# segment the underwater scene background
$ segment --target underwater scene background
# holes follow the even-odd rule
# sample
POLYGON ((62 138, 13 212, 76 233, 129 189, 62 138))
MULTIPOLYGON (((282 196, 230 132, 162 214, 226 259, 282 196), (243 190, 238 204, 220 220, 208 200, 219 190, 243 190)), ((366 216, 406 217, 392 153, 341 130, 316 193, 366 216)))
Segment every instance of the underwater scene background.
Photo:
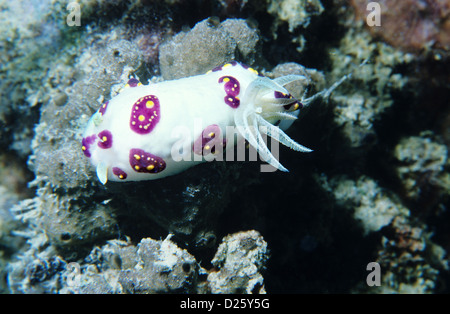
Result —
POLYGON ((448 293, 450 281, 448 254, 450 247, 450 162, 448 156, 450 140, 450 1, 428 0, 134 0, 120 1, 0 0, 0 293, 448 293), (296 141, 314 150, 310 153, 299 153, 280 146, 280 161, 290 172, 260 172, 261 161, 205 162, 174 176, 150 181, 100 183, 93 168, 81 149, 82 134, 93 112, 119 92, 132 76, 146 85, 205 73, 235 59, 270 78, 294 74, 308 77, 307 83, 293 83, 289 89, 298 100, 322 92, 346 76, 350 76, 327 97, 318 99, 300 112, 299 118, 286 132, 296 141))

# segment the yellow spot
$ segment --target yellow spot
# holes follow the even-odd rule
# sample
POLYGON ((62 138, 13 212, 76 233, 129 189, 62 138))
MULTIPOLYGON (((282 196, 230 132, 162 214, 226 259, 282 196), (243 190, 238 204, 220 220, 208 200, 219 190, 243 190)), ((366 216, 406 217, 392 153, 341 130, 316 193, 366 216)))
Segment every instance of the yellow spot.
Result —
POLYGON ((240 100, 239 97, 235 97, 235 99, 239 101, 240 100))
POLYGON ((228 82, 231 80, 227 77, 223 79, 223 82, 227 83, 228 82))
POLYGON ((209 150, 210 148, 209 144, 208 146, 207 144, 204 148, 205 150, 209 150))
POLYGON ((208 134, 209 137, 213 137, 216 135, 214 134, 216 133, 212 132, 208 134))
POLYGON ((136 160, 140 160, 141 158, 139 155, 135 154, 134 157, 136 160))
POLYGON ((135 170, 139 170, 141 168, 137 165, 133 168, 135 168, 135 170))
POLYGON ((138 110, 140 108, 137 106, 136 105, 135 110, 138 110))
POLYGON ((226 68, 232 66, 230 63, 226 63, 228 64, 223 65, 223 68, 226 68))
POLYGON ((145 117, 144 115, 141 115, 138 117, 139 121, 142 121, 140 122, 144 121, 145 117))
POLYGON ((146 169, 149 171, 153 170, 155 167, 154 165, 149 165, 149 167, 148 165, 146 169))
POLYGON ((140 81, 137 85, 138 86, 142 86, 143 85, 140 81))
POLYGON ((257 72, 256 70, 252 68, 248 68, 248 70, 256 74, 258 74, 258 70, 257 72))
POLYGON ((105 108, 106 108, 106 102, 105 105, 104 103, 102 107, 105 108))
POLYGON ((86 149, 86 147, 84 146, 82 146, 82 150, 85 151, 86 149))
POLYGON ((119 178, 122 179, 123 179, 123 175, 119 175, 119 178))
POLYGON ((105 136, 103 136, 102 139, 103 142, 106 142, 107 141, 107 137, 105 136))
POLYGON ((296 102, 293 108, 294 111, 298 109, 299 108, 299 104, 297 103, 296 102))
POLYGON ((212 73, 212 70, 210 70, 205 73, 208 74, 212 73))
POLYGON ((148 108, 152 108, 154 106, 154 102, 152 101, 147 101, 146 104, 147 109, 148 108))
POLYGON ((136 125, 136 122, 134 121, 132 121, 132 125, 136 125))
POLYGON ((131 87, 129 86, 131 85, 127 84, 123 87, 126 88, 131 87))

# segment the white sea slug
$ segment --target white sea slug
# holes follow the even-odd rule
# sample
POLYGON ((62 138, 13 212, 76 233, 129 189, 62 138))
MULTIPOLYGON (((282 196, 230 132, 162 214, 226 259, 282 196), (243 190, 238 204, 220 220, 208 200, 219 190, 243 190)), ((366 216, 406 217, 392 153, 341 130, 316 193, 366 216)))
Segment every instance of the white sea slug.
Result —
POLYGON ((265 143, 261 131, 275 138, 281 143, 297 151, 310 152, 311 150, 297 143, 283 132, 296 119, 301 108, 319 94, 301 102, 294 98, 283 86, 294 81, 307 79, 302 75, 289 75, 271 80, 258 74, 256 70, 234 61, 210 71, 206 74, 143 86, 137 79, 131 79, 124 90, 116 96, 102 105, 89 121, 82 140, 82 150, 96 168, 98 178, 104 184, 108 181, 135 181, 156 179, 176 174, 204 160, 207 155, 220 153, 230 148, 225 132, 229 126, 237 127, 237 137, 245 140, 256 149, 262 159, 279 170, 287 171, 272 154, 265 143), (181 140, 172 134, 175 129, 193 130, 194 121, 201 121, 202 127, 190 137, 180 148, 184 157, 197 155, 201 159, 185 158, 180 161, 174 159, 174 148, 181 140))

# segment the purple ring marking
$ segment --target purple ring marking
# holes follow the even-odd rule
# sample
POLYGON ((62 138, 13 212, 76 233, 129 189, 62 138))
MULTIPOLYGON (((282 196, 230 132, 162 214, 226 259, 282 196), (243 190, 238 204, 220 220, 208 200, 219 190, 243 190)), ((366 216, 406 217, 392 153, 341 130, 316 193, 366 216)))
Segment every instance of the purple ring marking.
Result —
POLYGON ((240 100, 237 96, 239 95, 240 91, 240 85, 239 81, 235 78, 231 76, 223 76, 219 78, 218 83, 224 83, 224 88, 227 95, 224 98, 225 103, 231 107, 234 108, 238 108, 240 104, 240 100))
POLYGON ((99 133, 98 134, 98 138, 100 138, 100 140, 97 144, 100 148, 105 149, 111 148, 112 146, 113 141, 113 137, 111 132, 107 130, 104 130, 99 133))
POLYGON ((227 95, 236 97, 240 92, 240 85, 238 81, 238 80, 233 77, 229 76, 222 76, 224 77, 220 77, 218 82, 221 83, 225 82, 224 88, 227 95))
POLYGON ((127 178, 127 173, 121 169, 117 167, 113 167, 112 170, 113 174, 117 176, 119 179, 124 180, 127 178))
POLYGON ((133 105, 130 120, 130 128, 135 132, 142 135, 150 133, 158 123, 160 119, 160 103, 158 98, 154 95, 148 95, 141 98, 133 105))
POLYGON ((225 96, 224 99, 225 103, 234 109, 239 107, 240 103, 240 101, 237 97, 229 96, 225 96))
POLYGON ((127 85, 130 87, 135 87, 139 85, 140 83, 140 81, 135 78, 132 78, 128 80, 127 85))
POLYGON ((107 102, 103 103, 99 109, 100 114, 103 116, 106 111, 107 107, 109 103, 109 101, 105 101, 107 102))
POLYGON ((162 158, 152 154, 140 149, 131 149, 129 153, 129 161, 130 165, 134 171, 142 173, 158 173, 162 171, 166 168, 166 163, 162 158))
POLYGON ((91 157, 90 146, 95 143, 96 139, 96 134, 92 135, 82 139, 82 150, 85 156, 89 158, 91 157))
POLYGON ((293 99, 293 103, 289 104, 283 106, 285 110, 296 110, 301 109, 303 108, 303 104, 296 99, 290 94, 282 93, 284 92, 274 91, 274 97, 278 99, 279 98, 293 99))
POLYGON ((222 134, 221 130, 219 126, 215 124, 206 127, 202 132, 202 133, 193 144, 193 151, 195 154, 204 156, 212 153, 214 154, 222 152, 226 146, 226 139, 222 139, 221 134, 222 134))

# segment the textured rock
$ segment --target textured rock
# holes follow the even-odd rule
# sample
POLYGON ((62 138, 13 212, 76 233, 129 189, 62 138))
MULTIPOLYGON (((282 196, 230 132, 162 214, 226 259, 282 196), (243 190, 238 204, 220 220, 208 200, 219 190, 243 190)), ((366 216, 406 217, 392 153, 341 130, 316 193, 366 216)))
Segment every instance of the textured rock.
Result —
POLYGON ((74 269, 80 273, 75 274, 73 269, 68 269, 65 275, 66 279, 62 293, 157 293, 170 292, 182 293, 195 292, 199 268, 195 258, 186 251, 179 248, 168 238, 159 242, 150 238, 143 239, 136 247, 124 241, 110 241, 107 245, 92 251, 85 264, 79 269, 74 269))
MULTIPOLYGON (((390 0, 382 0, 375 2, 380 5, 381 11, 381 26, 375 27, 368 27, 372 34, 383 39, 391 45, 407 51, 411 51, 418 52, 433 49, 439 49, 450 50, 450 4, 448 1, 436 0, 406 0, 402 1, 390 0)), ((367 8, 367 4, 372 1, 366 0, 351 0, 352 3, 361 19, 365 20, 368 13, 367 8)))
POLYGON ((226 63, 231 60, 238 60, 250 65, 254 63, 259 47, 259 38, 257 30, 250 28, 244 20, 236 19, 229 19, 219 24, 215 19, 209 19, 197 23, 193 29, 187 32, 183 32, 176 35, 162 44, 160 48, 160 57, 159 57, 161 73, 164 79, 169 80, 206 73, 208 70, 226 63))
POLYGON ((265 293, 264 282, 261 272, 265 267, 268 256, 267 244, 262 237, 257 231, 252 230, 245 232, 241 232, 229 235, 224 238, 219 246, 218 250, 212 261, 212 263, 217 270, 211 271, 208 276, 208 285, 212 293, 251 293, 256 294, 265 293))
POLYGON ((426 136, 427 134, 431 135, 431 132, 425 132, 422 136, 414 136, 402 139, 395 148, 394 155, 397 162, 399 163, 396 169, 399 178, 408 197, 416 200, 427 195, 432 191, 434 195, 431 197, 443 200, 450 194, 450 179, 448 155, 448 151, 446 145, 435 142, 426 136))
POLYGON ((315 15, 320 15, 324 10, 320 0, 273 0, 269 2, 268 8, 268 12, 276 16, 281 21, 287 22, 289 26, 289 31, 291 32, 299 26, 307 27, 309 25, 311 17, 315 15))
POLYGON ((354 218, 360 222, 367 234, 378 231, 382 228, 390 224, 394 218, 398 216, 407 218, 410 214, 408 209, 404 207, 394 195, 389 195, 388 191, 381 189, 373 179, 362 177, 355 181, 342 178, 334 179, 331 183, 331 190, 335 197, 337 202, 342 205, 349 208, 354 211, 354 218))

